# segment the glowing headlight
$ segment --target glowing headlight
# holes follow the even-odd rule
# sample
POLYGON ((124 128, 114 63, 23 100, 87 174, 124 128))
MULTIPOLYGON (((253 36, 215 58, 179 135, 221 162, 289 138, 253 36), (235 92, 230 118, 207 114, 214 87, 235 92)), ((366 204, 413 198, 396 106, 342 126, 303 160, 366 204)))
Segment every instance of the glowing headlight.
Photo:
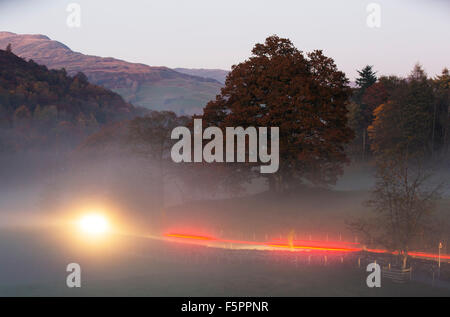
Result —
POLYGON ((109 229, 110 228, 109 223, 106 217, 102 215, 98 214, 89 214, 82 217, 79 222, 79 227, 82 232, 92 235, 100 235, 106 233, 109 229))

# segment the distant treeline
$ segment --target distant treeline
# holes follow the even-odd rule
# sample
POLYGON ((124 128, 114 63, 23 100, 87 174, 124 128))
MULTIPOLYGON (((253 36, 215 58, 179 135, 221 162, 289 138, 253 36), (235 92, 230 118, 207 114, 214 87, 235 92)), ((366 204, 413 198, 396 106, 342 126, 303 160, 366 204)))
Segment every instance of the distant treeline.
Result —
POLYGON ((450 122, 449 112, 450 78, 448 68, 444 69, 440 75, 430 79, 418 63, 407 78, 403 78, 395 76, 382 76, 378 78, 370 65, 359 71, 359 77, 357 81, 358 88, 354 89, 348 108, 349 125, 355 132, 356 137, 349 148, 349 152, 353 157, 365 160, 374 155, 383 155, 392 156, 396 153, 406 153, 410 155, 418 155, 430 158, 431 156, 439 157, 448 153, 450 138, 449 134, 450 122))

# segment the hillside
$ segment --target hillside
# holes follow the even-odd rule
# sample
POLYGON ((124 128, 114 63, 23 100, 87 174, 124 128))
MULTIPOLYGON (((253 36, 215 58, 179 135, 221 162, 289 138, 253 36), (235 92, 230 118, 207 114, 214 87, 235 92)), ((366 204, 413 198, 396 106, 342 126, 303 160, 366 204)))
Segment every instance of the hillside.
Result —
POLYGON ((86 55, 73 51, 68 47, 43 35, 22 35, 9 32, 0 32, 0 49, 4 49, 10 43, 15 54, 27 59, 32 59, 37 63, 45 65, 50 69, 58 69, 65 68, 69 75, 74 75, 79 72, 85 73, 90 82, 118 92, 128 102, 154 110, 171 110, 179 114, 187 114, 200 113, 208 101, 214 98, 221 88, 222 84, 213 79, 194 76, 177 72, 166 67, 157 67, 123 61, 115 58, 86 55))
POLYGON ((229 71, 220 69, 202 69, 178 68, 174 68, 174 70, 178 72, 195 76, 214 79, 221 83, 225 83, 226 76, 228 75, 229 71))
POLYGON ((0 130, 0 152, 7 151, 16 151, 35 148, 42 149, 48 146, 63 145, 69 148, 100 127, 109 123, 133 117, 138 114, 138 109, 124 101, 122 97, 115 93, 102 87, 90 84, 84 74, 80 73, 72 77, 63 70, 49 70, 44 66, 38 64, 33 61, 26 61, 11 52, 0 50, 0 130))

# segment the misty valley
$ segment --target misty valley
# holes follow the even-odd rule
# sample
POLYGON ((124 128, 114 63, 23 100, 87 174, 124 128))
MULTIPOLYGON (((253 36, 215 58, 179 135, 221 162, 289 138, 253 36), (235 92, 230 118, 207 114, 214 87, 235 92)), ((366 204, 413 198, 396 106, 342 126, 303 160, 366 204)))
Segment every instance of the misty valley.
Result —
POLYGON ((58 6, 0 2, 0 12, 11 11, 0 23, 12 25, 7 30, 30 30, 41 34, 0 33, 0 297, 62 297, 110 296, 151 297, 181 297, 165 307, 166 312, 199 312, 212 315, 228 312, 279 312, 276 297, 446 297, 450 295, 450 76, 447 63, 448 45, 442 38, 449 20, 443 18, 445 4, 372 4, 368 6, 351 2, 333 8, 340 13, 322 17, 325 8, 312 3, 220 5, 209 1, 208 5, 156 2, 151 10, 145 1, 123 6, 118 3, 99 4, 82 1, 70 5, 56 23, 47 15, 58 10, 58 6), (433 16, 418 27, 402 18, 412 12, 433 16), (18 13, 29 6, 42 14, 42 21, 18 13), (399 44, 391 54, 378 54, 393 43, 399 44))

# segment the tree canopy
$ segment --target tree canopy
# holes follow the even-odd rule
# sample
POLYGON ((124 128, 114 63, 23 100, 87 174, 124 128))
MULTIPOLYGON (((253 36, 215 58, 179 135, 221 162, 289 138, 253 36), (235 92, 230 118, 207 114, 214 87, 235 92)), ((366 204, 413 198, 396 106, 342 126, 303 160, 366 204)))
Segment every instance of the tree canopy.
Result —
POLYGON ((338 70, 333 60, 318 50, 305 54, 297 49, 290 40, 271 35, 261 44, 256 44, 249 59, 233 67, 226 80, 225 86, 215 100, 208 103, 204 110, 203 121, 210 125, 222 127, 277 126, 280 130, 280 167, 278 172, 270 178, 271 184, 276 181, 281 188, 290 183, 304 179, 323 184, 333 183, 342 170, 342 164, 348 160, 343 149, 353 136, 352 131, 347 125, 346 107, 351 91, 344 73, 338 70))

